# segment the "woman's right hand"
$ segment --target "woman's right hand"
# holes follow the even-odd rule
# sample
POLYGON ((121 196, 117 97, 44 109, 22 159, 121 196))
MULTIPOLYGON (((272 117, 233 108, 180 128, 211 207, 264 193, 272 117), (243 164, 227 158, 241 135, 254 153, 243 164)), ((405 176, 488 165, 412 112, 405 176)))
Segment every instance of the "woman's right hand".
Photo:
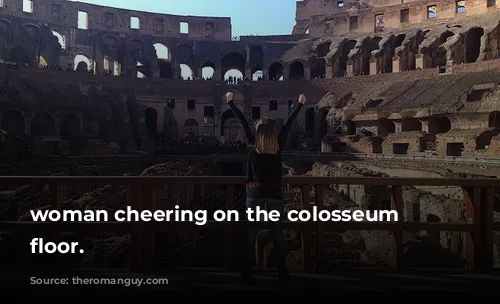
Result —
POLYGON ((306 100, 306 96, 304 94, 300 94, 299 97, 299 103, 304 104, 305 104, 306 100))
POLYGON ((233 94, 232 92, 228 92, 226 95, 226 102, 229 102, 233 100, 233 94))

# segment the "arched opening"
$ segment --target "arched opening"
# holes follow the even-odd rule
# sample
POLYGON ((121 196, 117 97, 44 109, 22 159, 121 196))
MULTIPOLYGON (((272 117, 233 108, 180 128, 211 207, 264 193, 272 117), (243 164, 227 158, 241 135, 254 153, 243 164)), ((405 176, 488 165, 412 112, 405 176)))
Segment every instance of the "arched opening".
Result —
POLYGON ((496 132, 487 131, 482 133, 476 137, 476 150, 484 150, 488 149, 491 143, 492 138, 496 135, 498 135, 498 131, 496 132))
POLYGON ((315 111, 314 107, 309 107, 305 112, 305 132, 306 138, 312 138, 314 133, 314 125, 315 111))
MULTIPOLYGON (((444 44, 448 39, 454 35, 454 33, 450 31, 446 31, 440 35, 438 39, 434 42, 434 46, 431 47, 431 51, 430 55, 432 59, 432 67, 436 67, 445 66, 446 64, 446 54, 447 52, 444 46, 444 44)), ((429 51, 424 48, 422 51, 424 53, 428 53, 429 51)))
POLYGON ((367 38, 363 47, 362 52, 362 72, 361 70, 362 75, 369 75, 370 73, 370 61, 372 57, 372 52, 379 49, 379 44, 382 39, 381 37, 375 37, 371 38, 367 38))
POLYGON ((315 117, 314 124, 314 140, 316 144, 321 144, 321 139, 322 141, 323 137, 327 135, 328 129, 328 123, 326 118, 328 114, 329 110, 330 109, 324 108, 320 108, 317 113, 315 117))
POLYGON ((259 65, 255 66, 254 66, 251 71, 252 75, 252 81, 258 81, 263 79, 264 75, 262 67, 259 65))
MULTIPOLYGON (((109 59, 108 72, 109 70, 113 71, 108 73, 117 76, 122 74, 122 66, 124 58, 122 43, 118 38, 111 36, 107 36, 103 38, 103 43, 105 47, 105 50, 103 55, 109 59)), ((142 43, 138 41, 130 42, 129 46, 131 53, 135 49, 142 50, 142 43)), ((137 55, 133 54, 134 59, 137 61, 138 57, 137 55)))
POLYGON ((104 74, 106 75, 110 75, 119 76, 121 71, 120 63, 118 61, 114 60, 110 60, 108 56, 104 56, 103 64, 104 74))
MULTIPOLYGON (((406 38, 406 34, 401 34, 392 38, 390 44, 390 51, 389 56, 384 56, 384 62, 382 70, 379 72, 384 73, 393 73, 393 58, 396 54, 396 48, 402 45, 406 38)), ((410 54, 402 54, 403 57, 400 63, 399 71, 414 70, 415 68, 415 59, 410 49, 410 54)))
POLYGON ((488 120, 488 126, 491 128, 500 129, 500 113, 499 111, 495 111, 491 113, 490 114, 488 120))
POLYGON ((315 59, 311 69, 311 79, 324 78, 325 78, 326 70, 326 66, 325 68, 326 62, 324 58, 318 58, 316 59, 315 59))
POLYGON ((46 60, 43 56, 39 56, 39 66, 40 68, 44 68, 48 67, 48 64, 46 60))
POLYGON ((233 52, 225 55, 222 59, 222 74, 224 80, 229 80, 229 76, 237 79, 242 79, 244 74, 245 68, 245 59, 242 55, 238 53, 233 52))
POLYGON ((215 65, 214 63, 210 61, 207 61, 203 64, 202 69, 202 79, 209 80, 213 79, 215 74, 215 65))
POLYGON ((73 114, 66 114, 61 118, 60 125, 60 135, 61 139, 69 141, 69 146, 71 155, 79 155, 81 152, 81 144, 80 140, 81 128, 81 123, 78 117, 73 114))
POLYGON ((189 118, 184 122, 185 136, 189 137, 198 136, 199 132, 198 131, 198 123, 195 119, 191 118, 189 118))
POLYGON ((339 77, 347 76, 347 63, 349 59, 349 54, 352 49, 356 46, 357 42, 354 40, 349 40, 343 44, 341 53, 338 60, 339 64, 338 65, 339 69, 337 75, 339 77))
POLYGON ((330 49, 331 42, 326 42, 321 44, 316 48, 316 53, 317 57, 325 57, 329 53, 330 49))
POLYGON ((155 43, 153 46, 155 49, 158 60, 159 73, 159 77, 161 78, 172 79, 173 77, 172 67, 171 60, 171 55, 170 51, 167 46, 166 46, 161 43, 155 43))
POLYGON ((34 136, 52 136, 56 135, 56 131, 55 124, 53 117, 48 113, 40 113, 33 117, 31 121, 31 135, 34 136))
POLYGON ((83 55, 79 54, 75 56, 74 61, 74 70, 80 72, 87 72, 91 70, 92 69, 92 65, 90 59, 83 55))
POLYGON ((148 138, 152 139, 156 138, 158 133, 157 128, 157 111, 153 108, 148 108, 144 110, 146 130, 147 129, 148 138))
POLYGON ((209 117, 204 117, 204 136, 215 136, 215 122, 213 118, 209 117))
POLYGON ((14 109, 8 109, 1 117, 1 129, 5 132, 10 135, 25 135, 25 123, 23 114, 19 111, 14 109))
POLYGON ((466 46, 465 55, 466 59, 466 63, 471 63, 476 62, 480 54, 481 40, 482 35, 483 36, 484 32, 483 28, 475 27, 474 27, 467 32, 466 40, 465 42, 466 46))
POLYGON ((234 69, 229 69, 224 75, 224 80, 229 82, 231 84, 236 84, 244 78, 244 76, 242 72, 238 70, 234 69))
POLYGON ((442 116, 440 117, 433 117, 429 119, 429 133, 434 134, 440 134, 445 133, 451 130, 451 122, 448 117, 442 116))
POLYGON ((193 80, 193 72, 191 68, 186 64, 180 64, 181 75, 181 79, 186 80, 193 80))
POLYGON ((387 135, 395 133, 396 129, 394 122, 385 118, 381 118, 378 122, 378 136, 387 136, 387 135))
POLYGON ((290 75, 289 79, 292 80, 303 80, 305 77, 304 66, 300 61, 296 61, 292 63, 290 67, 290 75))
POLYGON ((56 31, 52 31, 53 36, 55 36, 57 38, 58 42, 60 45, 62 50, 64 50, 66 48, 66 44, 65 37, 56 31))
POLYGON ((403 118, 401 122, 401 131, 403 132, 418 131, 422 131, 422 124, 418 119, 412 118, 406 117, 408 118, 403 118))
POLYGON ((269 75, 269 80, 277 80, 282 81, 283 79, 283 72, 284 70, 282 65, 276 62, 270 65, 268 73, 269 75))

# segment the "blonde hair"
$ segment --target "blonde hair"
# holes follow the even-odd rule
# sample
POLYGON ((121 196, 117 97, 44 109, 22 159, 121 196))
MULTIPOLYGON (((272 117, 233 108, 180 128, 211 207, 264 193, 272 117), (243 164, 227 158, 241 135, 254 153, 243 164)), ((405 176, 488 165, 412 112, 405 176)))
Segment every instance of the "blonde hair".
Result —
POLYGON ((255 125, 255 148, 257 153, 262 154, 277 154, 279 149, 279 145, 277 139, 276 128, 274 120, 267 118, 263 118, 258 121, 255 125))

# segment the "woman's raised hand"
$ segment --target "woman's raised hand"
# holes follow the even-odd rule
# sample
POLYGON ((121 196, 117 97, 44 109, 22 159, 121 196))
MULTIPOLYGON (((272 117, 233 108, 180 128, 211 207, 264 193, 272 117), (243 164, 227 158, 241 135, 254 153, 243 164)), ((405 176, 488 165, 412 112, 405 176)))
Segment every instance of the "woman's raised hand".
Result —
POLYGON ((300 94, 299 97, 298 101, 300 102, 298 103, 305 104, 306 100, 306 96, 304 94, 300 94))
POLYGON ((233 100, 233 94, 232 92, 228 92, 226 95, 226 101, 228 102, 233 100))

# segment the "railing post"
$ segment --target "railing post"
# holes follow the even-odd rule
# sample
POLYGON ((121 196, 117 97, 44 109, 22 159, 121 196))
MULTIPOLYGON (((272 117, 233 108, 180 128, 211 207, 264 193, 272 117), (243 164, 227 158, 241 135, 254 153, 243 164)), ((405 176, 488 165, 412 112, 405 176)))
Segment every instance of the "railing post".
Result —
MULTIPOLYGON (((316 228, 315 235, 315 249, 316 263, 316 267, 315 271, 319 272, 325 269, 323 268, 325 261, 325 242, 324 227, 324 223, 318 220, 315 224, 316 228)), ((315 185, 315 205, 319 211, 325 209, 324 198, 324 187, 321 185, 315 185)))
MULTIPOLYGON (((156 230, 153 223, 143 223, 142 235, 143 243, 143 270, 149 273, 153 272, 154 267, 155 255, 155 238, 156 230)), ((156 189, 155 185, 148 185, 143 188, 143 209, 154 211, 156 208, 156 189)))
MULTIPOLYGON (((232 270, 235 266, 235 260, 236 252, 234 244, 234 240, 231 222, 226 221, 225 226, 226 241, 225 252, 225 264, 226 270, 232 270)), ((226 190, 226 210, 234 210, 234 185, 228 183, 226 190)))
POLYGON ((472 223, 473 227, 473 231, 467 235, 466 243, 467 253, 467 259, 471 268, 483 271, 488 271, 492 269, 493 265, 493 198, 494 188, 466 187, 465 191, 467 223, 472 223))
POLYGON ((402 186, 398 186, 392 185, 392 194, 391 198, 392 204, 392 210, 397 211, 398 215, 398 220, 397 225, 393 233, 392 259, 392 269, 398 272, 402 270, 403 261, 404 253, 404 241, 403 243, 404 228, 403 223, 404 225, 403 210, 404 206, 403 195, 403 191, 402 186))
MULTIPOLYGON (((138 222, 131 222, 131 233, 130 256, 130 270, 133 272, 142 272, 144 267, 143 250, 143 241, 142 224, 139 220, 138 222)), ((142 189, 141 185, 135 184, 131 186, 131 195, 129 204, 131 208, 140 212, 142 209, 142 189)))
MULTIPOLYGON (((303 227, 301 233, 301 238, 303 257, 303 267, 304 271, 309 272, 313 270, 311 258, 311 246, 312 248, 311 239, 311 235, 313 228, 313 223, 309 221, 303 223, 303 227)), ((301 209, 310 211, 310 186, 305 185, 301 187, 301 209)))

